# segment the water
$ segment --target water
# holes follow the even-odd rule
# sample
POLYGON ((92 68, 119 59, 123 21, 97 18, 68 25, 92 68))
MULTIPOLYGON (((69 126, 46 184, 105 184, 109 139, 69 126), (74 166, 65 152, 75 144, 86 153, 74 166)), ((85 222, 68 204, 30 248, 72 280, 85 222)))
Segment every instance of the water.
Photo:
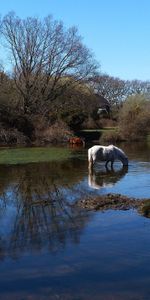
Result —
POLYGON ((106 172, 103 164, 98 164, 92 177, 88 175, 87 160, 87 149, 73 149, 67 160, 56 162, 47 162, 22 165, 0 165, 0 299, 38 299, 42 300, 49 299, 107 299, 149 299, 150 287, 150 240, 149 236, 150 228, 150 219, 143 217, 133 210, 123 211, 88 212, 72 206, 72 203, 83 196, 110 193, 117 193, 140 198, 150 198, 150 146, 142 144, 122 145, 129 158, 129 169, 122 169, 120 163, 116 162, 113 171, 106 172))

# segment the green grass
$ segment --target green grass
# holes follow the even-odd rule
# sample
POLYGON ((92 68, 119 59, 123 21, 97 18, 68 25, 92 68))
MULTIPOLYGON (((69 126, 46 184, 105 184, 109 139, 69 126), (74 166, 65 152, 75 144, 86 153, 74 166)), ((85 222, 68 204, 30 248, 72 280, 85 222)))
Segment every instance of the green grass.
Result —
POLYGON ((1 149, 0 152, 0 164, 23 164, 37 162, 41 162, 60 161, 66 159, 70 156, 71 152, 70 149, 53 147, 50 148, 46 147, 47 148, 42 147, 39 147, 35 148, 17 148, 13 149, 9 148, 1 149))

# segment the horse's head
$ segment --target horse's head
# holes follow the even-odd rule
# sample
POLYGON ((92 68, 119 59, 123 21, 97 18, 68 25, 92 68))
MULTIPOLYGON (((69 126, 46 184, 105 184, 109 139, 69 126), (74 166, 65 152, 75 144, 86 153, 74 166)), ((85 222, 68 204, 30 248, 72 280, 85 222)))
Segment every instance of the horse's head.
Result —
POLYGON ((129 157, 125 156, 124 157, 123 156, 121 160, 123 164, 123 166, 128 166, 128 158, 129 157))
POLYGON ((123 150, 115 146, 110 145, 113 147, 113 148, 115 152, 116 159, 118 159, 122 162, 123 166, 128 166, 128 158, 124 152, 123 151, 123 150))

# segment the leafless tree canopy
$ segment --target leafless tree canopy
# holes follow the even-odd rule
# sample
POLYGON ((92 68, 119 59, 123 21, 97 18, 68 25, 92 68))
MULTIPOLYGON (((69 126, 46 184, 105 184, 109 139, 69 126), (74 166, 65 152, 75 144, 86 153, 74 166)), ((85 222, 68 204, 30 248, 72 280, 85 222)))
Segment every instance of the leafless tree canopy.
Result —
POLYGON ((110 76, 107 74, 100 74, 91 79, 91 84, 95 92, 100 95, 107 99, 109 101, 111 105, 114 105, 119 104, 129 96, 135 94, 144 94, 149 95, 150 93, 150 82, 148 81, 134 80, 128 81, 130 80, 122 80, 119 78, 110 76))
POLYGON ((14 78, 18 90, 21 95, 22 103, 22 108, 25 113, 30 113, 38 109, 40 113, 44 114, 48 111, 50 102, 54 100, 69 86, 73 83, 88 80, 95 72, 97 67, 92 54, 83 44, 81 38, 78 34, 77 29, 73 27, 67 30, 63 26, 62 22, 54 21, 51 16, 46 17, 43 21, 33 17, 22 20, 13 13, 10 13, 2 19, 2 33, 6 41, 10 52, 14 78))
POLYGON ((106 74, 102 74, 98 76, 97 75, 94 79, 93 77, 93 86, 96 93, 102 96, 107 99, 110 103, 112 105, 119 103, 126 95, 127 91, 126 81, 121 80, 121 79, 110 76, 106 74))
POLYGON ((126 83, 128 94, 126 96, 134 95, 136 94, 140 94, 147 95, 149 98, 150 92, 150 81, 133 80, 132 81, 127 80, 129 81, 126 81, 126 83))

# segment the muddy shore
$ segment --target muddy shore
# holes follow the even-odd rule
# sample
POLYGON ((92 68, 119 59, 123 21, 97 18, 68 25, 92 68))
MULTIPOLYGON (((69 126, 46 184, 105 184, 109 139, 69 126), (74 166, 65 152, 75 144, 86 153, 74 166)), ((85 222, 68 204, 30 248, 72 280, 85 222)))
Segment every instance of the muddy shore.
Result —
POLYGON ((103 211, 111 209, 116 210, 123 210, 136 209, 138 212, 146 217, 150 217, 150 198, 145 199, 141 199, 129 197, 119 194, 105 194, 107 195, 95 196, 96 197, 90 196, 92 197, 83 198, 77 201, 75 205, 76 205, 81 208, 87 209, 88 210, 103 211))

